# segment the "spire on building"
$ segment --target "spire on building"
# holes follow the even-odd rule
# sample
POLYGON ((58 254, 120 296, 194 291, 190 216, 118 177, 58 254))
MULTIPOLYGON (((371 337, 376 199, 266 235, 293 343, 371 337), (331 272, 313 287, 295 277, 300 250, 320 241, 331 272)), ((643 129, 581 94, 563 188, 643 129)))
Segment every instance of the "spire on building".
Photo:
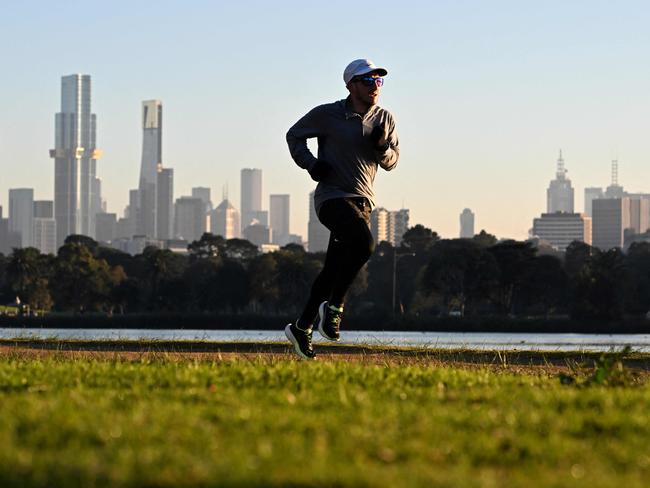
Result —
POLYGON ((562 154, 562 150, 560 149, 559 153, 559 157, 557 161, 557 167, 556 176, 558 180, 564 180, 567 172, 568 172, 565 167, 564 160, 562 154))

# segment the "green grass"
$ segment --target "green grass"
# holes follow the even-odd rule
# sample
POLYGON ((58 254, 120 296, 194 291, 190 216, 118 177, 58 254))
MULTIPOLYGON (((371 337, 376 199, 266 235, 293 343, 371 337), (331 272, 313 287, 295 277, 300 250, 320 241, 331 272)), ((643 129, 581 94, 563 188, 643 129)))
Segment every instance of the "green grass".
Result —
POLYGON ((0 487, 59 486, 121 486, 146 487, 213 486, 527 486, 646 486, 650 475, 650 388, 643 378, 625 373, 615 382, 593 381, 594 372, 571 372, 560 377, 557 370, 540 368, 531 373, 436 364, 415 360, 296 362, 283 355, 215 360, 160 354, 87 356, 54 352, 42 356, 6 350, 0 357, 0 487))

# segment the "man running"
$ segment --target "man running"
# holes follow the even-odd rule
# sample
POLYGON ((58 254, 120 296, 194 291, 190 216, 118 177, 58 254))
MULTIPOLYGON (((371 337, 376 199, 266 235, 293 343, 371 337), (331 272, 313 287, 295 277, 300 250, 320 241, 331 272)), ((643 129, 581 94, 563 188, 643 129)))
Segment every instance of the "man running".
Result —
POLYGON ((319 219, 331 232, 324 267, 313 284, 308 301, 300 317, 292 324, 286 326, 285 333, 300 357, 310 359, 316 357, 312 345, 312 333, 315 320, 320 334, 330 341, 340 341, 339 331, 346 292, 359 271, 371 256, 375 246, 369 227, 370 216, 374 200, 373 184, 378 165, 389 172, 396 166, 399 155, 399 145, 394 119, 388 111, 379 107, 377 103, 387 70, 376 66, 369 59, 358 59, 350 63, 344 71, 343 78, 350 95, 346 99, 314 108, 289 129, 286 137, 291 155, 298 166, 308 171, 312 179, 318 183, 314 197, 315 208, 319 219), (306 143, 309 138, 318 138, 318 157, 314 156, 306 143))

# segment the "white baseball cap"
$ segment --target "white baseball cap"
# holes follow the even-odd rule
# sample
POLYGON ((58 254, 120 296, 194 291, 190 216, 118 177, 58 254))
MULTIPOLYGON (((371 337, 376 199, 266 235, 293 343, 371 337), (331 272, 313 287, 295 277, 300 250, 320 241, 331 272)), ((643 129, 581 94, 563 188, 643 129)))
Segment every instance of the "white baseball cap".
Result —
POLYGON ((343 78, 346 85, 356 76, 362 75, 374 72, 377 72, 381 76, 386 76, 388 73, 385 68, 377 67, 371 60, 365 59, 358 59, 351 62, 344 70, 343 78))

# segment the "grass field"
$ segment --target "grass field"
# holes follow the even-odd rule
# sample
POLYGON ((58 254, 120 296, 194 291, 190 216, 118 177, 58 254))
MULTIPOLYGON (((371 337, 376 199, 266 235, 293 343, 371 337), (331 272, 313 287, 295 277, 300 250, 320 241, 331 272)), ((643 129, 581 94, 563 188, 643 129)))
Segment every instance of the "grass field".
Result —
POLYGON ((579 486, 647 486, 650 475, 650 385, 647 372, 632 373, 613 360, 600 362, 597 368, 480 366, 377 354, 371 358, 326 358, 310 363, 296 361, 289 355, 50 352, 4 347, 0 350, 0 487, 57 486, 119 486, 148 487, 209 486, 579 486))

